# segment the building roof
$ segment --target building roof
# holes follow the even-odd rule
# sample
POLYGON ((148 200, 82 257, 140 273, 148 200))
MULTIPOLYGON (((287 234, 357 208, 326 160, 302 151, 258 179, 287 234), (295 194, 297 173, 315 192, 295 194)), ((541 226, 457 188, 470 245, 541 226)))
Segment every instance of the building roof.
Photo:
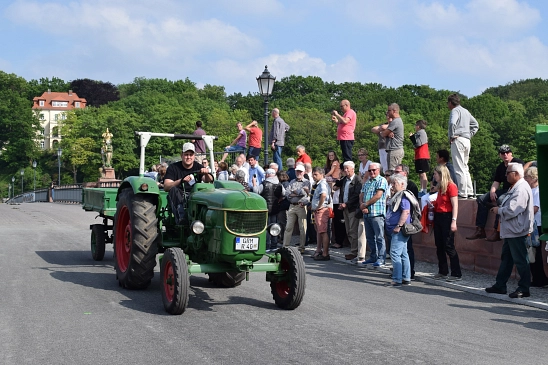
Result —
POLYGON ((49 91, 43 93, 40 97, 33 97, 33 105, 32 109, 51 110, 68 110, 75 109, 75 102, 80 102, 80 108, 85 108, 86 104, 86 99, 82 98, 79 98, 77 94, 72 92, 70 89, 69 92, 53 92, 49 91), (52 104, 53 101, 58 101, 67 102, 67 107, 53 106, 52 104), (44 105, 40 107, 40 101, 44 101, 44 105))

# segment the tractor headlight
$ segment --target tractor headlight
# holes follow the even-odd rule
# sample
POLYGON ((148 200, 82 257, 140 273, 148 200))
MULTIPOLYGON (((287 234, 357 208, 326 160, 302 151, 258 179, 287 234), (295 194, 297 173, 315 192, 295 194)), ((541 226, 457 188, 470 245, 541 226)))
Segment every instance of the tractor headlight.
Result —
POLYGON ((191 228, 194 233, 199 235, 203 233, 205 228, 204 224, 201 221, 197 220, 191 224, 191 228))
POLYGON ((276 223, 272 223, 268 228, 269 232, 271 236, 278 236, 281 232, 281 226, 276 223))

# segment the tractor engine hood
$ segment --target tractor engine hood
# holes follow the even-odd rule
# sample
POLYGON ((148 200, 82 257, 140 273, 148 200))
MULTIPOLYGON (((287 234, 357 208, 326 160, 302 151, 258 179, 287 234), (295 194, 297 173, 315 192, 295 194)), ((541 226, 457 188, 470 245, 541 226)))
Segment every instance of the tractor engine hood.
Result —
POLYGON ((199 183, 194 187, 191 200, 193 204, 205 205, 209 208, 227 210, 260 211, 267 211, 267 205, 265 199, 259 195, 255 193, 245 191, 243 187, 240 183, 229 181, 215 181, 214 185, 199 183))

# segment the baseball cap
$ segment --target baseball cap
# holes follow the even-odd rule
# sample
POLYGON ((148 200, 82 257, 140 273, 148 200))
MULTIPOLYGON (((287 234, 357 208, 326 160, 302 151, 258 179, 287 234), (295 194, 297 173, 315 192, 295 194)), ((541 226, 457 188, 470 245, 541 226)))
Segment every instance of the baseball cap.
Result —
POLYGON ((195 148, 193 143, 188 142, 184 144, 182 149, 182 153, 189 151, 195 152, 195 148))
POLYGON ((274 170, 272 169, 267 169, 265 173, 268 175, 274 175, 276 174, 274 170))
POLYGON ((303 165, 298 165, 295 167, 295 171, 300 171, 304 172, 305 170, 305 169, 303 165))
POLYGON ((295 159, 293 158, 288 158, 286 161, 286 163, 289 168, 293 168, 295 165, 295 159))
POLYGON ((499 153, 505 153, 512 152, 510 145, 504 144, 500 146, 498 150, 499 153))

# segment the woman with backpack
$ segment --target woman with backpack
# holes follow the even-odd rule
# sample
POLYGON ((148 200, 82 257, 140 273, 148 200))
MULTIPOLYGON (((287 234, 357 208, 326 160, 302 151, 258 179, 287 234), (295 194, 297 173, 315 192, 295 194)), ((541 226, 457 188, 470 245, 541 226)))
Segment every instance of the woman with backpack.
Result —
POLYGON ((412 203, 405 192, 407 185, 407 177, 400 174, 395 174, 390 177, 391 188, 394 193, 390 200, 390 205, 387 210, 386 225, 387 240, 391 241, 390 250, 390 256, 393 266, 392 277, 392 281, 385 286, 398 287, 404 285, 409 285, 411 282, 411 274, 410 263, 407 248, 407 243, 409 236, 404 235, 402 228, 407 223, 411 223, 411 217, 412 203))

